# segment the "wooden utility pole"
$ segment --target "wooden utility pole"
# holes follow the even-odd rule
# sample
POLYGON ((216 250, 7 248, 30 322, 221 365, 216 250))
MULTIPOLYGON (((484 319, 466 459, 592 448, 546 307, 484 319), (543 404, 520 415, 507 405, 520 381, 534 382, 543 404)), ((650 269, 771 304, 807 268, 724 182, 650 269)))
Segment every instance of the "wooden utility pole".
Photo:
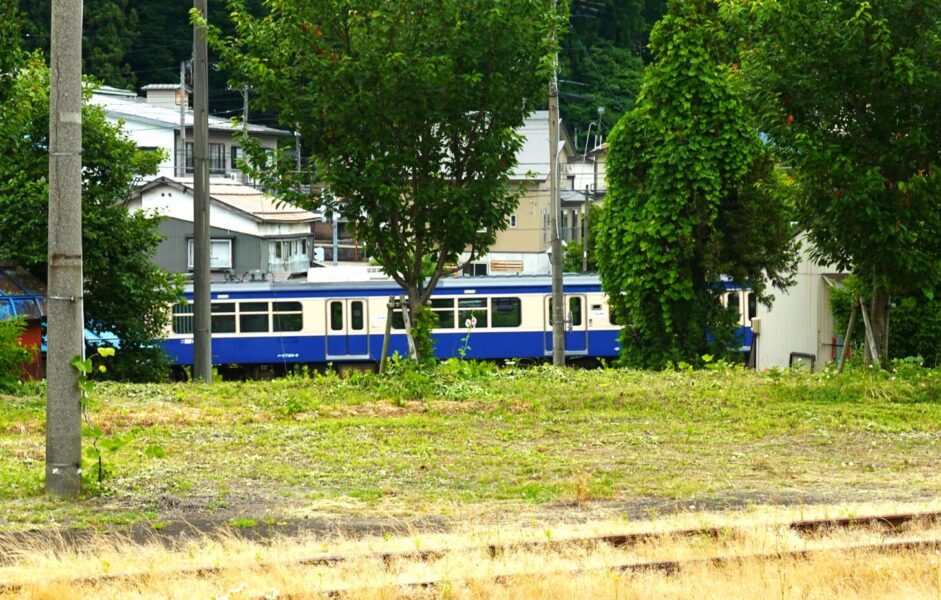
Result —
POLYGON ((81 58, 82 54, 82 0, 53 0, 51 18, 49 148, 48 299, 47 321, 48 327, 47 361, 46 451, 45 490, 55 496, 70 499, 81 492, 81 393, 77 383, 78 372, 71 364, 72 357, 83 356, 83 275, 81 194, 82 110, 81 58))
POLYGON ((561 209, 560 202, 558 169, 559 119, 557 68, 554 68, 552 78, 549 84, 548 100, 549 114, 549 144, 550 148, 549 167, 550 190, 551 264, 552 298, 552 308, 551 313, 553 349, 553 365, 558 366, 565 366, 565 308, 563 288, 563 257, 559 224, 561 209))
MULTIPOLYGON (((194 302, 194 357, 193 376, 195 380, 208 383, 212 381, 211 319, 210 226, 208 144, 208 48, 204 29, 197 24, 194 28, 194 65, 193 69, 194 87, 194 302)), ((194 0, 194 7, 204 19, 208 17, 207 0, 194 0)))

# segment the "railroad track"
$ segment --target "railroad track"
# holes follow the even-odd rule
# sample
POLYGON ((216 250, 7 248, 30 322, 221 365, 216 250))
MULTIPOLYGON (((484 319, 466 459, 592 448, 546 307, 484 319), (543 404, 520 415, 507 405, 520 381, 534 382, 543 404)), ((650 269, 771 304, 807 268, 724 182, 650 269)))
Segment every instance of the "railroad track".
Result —
MULTIPOLYGON (((828 519, 801 520, 777 523, 761 523, 746 527, 710 527, 624 534, 574 537, 553 540, 512 542, 508 543, 396 552, 381 552, 346 555, 327 555, 282 562, 263 562, 237 566, 207 567, 169 571, 99 575, 68 579, 68 583, 78 586, 90 586, 129 581, 158 576, 165 578, 208 578, 244 568, 259 570, 288 567, 301 568, 339 565, 356 561, 378 561, 388 565, 407 562, 431 562, 449 554, 481 552, 494 558, 506 553, 538 551, 556 552, 568 548, 607 546, 613 548, 624 548, 671 538, 690 538, 703 537, 717 539, 746 533, 757 528, 785 529, 802 534, 818 533, 856 528, 881 531, 895 535, 903 526, 916 522, 934 523, 941 522, 941 512, 921 513, 888 514, 828 519)), ((689 567, 727 564, 748 560, 779 560, 788 558, 799 559, 826 552, 848 552, 855 551, 894 552, 941 548, 941 539, 882 542, 874 544, 848 545, 757 554, 740 554, 676 560, 650 561, 634 561, 589 568, 568 569, 563 572, 574 575, 601 570, 621 572, 657 572, 672 574, 689 567)), ((399 584, 400 588, 423 589, 434 588, 445 581, 429 579, 399 584)), ((23 590, 25 584, 6 584, 0 581, 0 595, 14 594, 23 590)), ((561 573, 561 570, 535 573, 515 573, 493 577, 489 580, 561 573)), ((355 590, 320 590, 319 596, 339 598, 355 590)), ((289 593, 278 598, 293 598, 289 593)))

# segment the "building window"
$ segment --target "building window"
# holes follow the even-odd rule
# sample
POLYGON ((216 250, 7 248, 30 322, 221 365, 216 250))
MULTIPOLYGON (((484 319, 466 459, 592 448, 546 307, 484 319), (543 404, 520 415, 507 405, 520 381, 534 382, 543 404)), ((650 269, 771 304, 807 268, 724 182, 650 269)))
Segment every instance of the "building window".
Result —
POLYGON ((225 148, 224 144, 218 143, 209 143, 209 170, 211 174, 225 174, 226 170, 225 153, 225 148))
POLYGON ((269 243, 269 270, 276 272, 294 272, 306 270, 310 265, 310 244, 308 238, 273 239, 269 243))
POLYGON ((486 263, 474 262, 476 263, 468 263, 464 265, 463 270, 463 274, 466 276, 486 276, 488 272, 486 263))
MULTIPOLYGON (((211 174, 225 174, 226 170, 225 151, 225 145, 218 143, 210 143, 208 160, 209 162, 209 170, 211 174)), ((194 169, 194 146, 192 142, 186 142, 186 148, 185 165, 188 173, 192 173, 194 169)))
POLYGON ((241 169, 241 165, 239 164, 243 157, 243 153, 241 147, 234 145, 230 149, 230 153, 231 157, 230 164, 233 169, 241 169))
MULTIPOLYGON (((212 239, 210 243, 210 269, 227 269, 232 268, 233 264, 232 259, 232 239, 212 239)), ((194 269, 194 240, 191 238, 187 240, 188 248, 188 268, 194 269)))
POLYGON ((518 224, 517 215, 512 213, 509 217, 509 227, 512 228, 517 228, 518 224))

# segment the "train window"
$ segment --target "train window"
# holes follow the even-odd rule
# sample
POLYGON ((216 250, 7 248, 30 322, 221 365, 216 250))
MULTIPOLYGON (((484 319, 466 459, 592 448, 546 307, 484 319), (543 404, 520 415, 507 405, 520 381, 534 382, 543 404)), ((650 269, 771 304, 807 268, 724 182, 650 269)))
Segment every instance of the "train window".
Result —
POLYGON ((342 301, 330 301, 330 327, 331 331, 341 331, 344 329, 343 322, 343 305, 342 301))
POLYGON ((211 329, 212 333, 236 333, 235 303, 230 302, 226 303, 211 303, 211 329))
POLYGON ((278 332, 292 332, 301 331, 303 327, 303 323, 302 306, 300 302, 273 302, 273 331, 278 332))
POLYGON ((522 316, 521 309, 521 302, 520 298, 512 297, 499 297, 491 299, 492 315, 492 327, 517 327, 521 325, 521 320, 522 316))
POLYGON ((442 328, 451 329, 455 328, 454 298, 435 298, 431 300, 431 308, 436 318, 435 328, 442 328))
POLYGON ((608 315, 609 323, 612 325, 618 326, 622 325, 621 321, 614 312, 613 308, 609 304, 608 311, 608 315))
POLYGON ((753 293, 749 292, 747 295, 748 319, 748 324, 750 326, 751 320, 757 317, 757 296, 753 293))
POLYGON ((352 301, 350 304, 350 329, 354 331, 360 331, 364 329, 364 305, 363 301, 352 301))
POLYGON ((179 334, 190 334, 194 332, 194 328, 193 305, 189 303, 178 303, 173 306, 172 311, 173 316, 172 325, 173 332, 179 334))
POLYGON ((392 320, 392 328, 398 330, 405 330, 404 320, 401 309, 397 309, 393 311, 392 320))
POLYGON ((582 298, 578 297, 569 297, 569 313, 567 316, 570 326, 580 326, 583 322, 582 298))
POLYGON ((266 302, 244 302, 239 304, 239 331, 245 333, 269 332, 269 304, 266 302))
POLYGON ((732 292, 728 294, 727 301, 727 307, 737 316, 737 320, 741 322, 741 316, 742 316, 740 304, 740 294, 737 292, 732 292))
POLYGON ((487 320, 487 298, 458 298, 458 324, 466 328, 477 328, 488 327, 487 320))
POLYGON ((243 302, 239 304, 239 313, 267 313, 269 309, 269 306, 267 302, 243 302))

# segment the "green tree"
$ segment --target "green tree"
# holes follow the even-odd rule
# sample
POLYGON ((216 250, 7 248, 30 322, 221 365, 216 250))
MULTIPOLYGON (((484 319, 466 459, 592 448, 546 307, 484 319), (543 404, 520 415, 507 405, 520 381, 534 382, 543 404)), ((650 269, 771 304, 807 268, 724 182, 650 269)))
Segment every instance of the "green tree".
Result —
MULTIPOLYGON (((888 359, 902 359, 910 357, 921 357, 925 366, 934 368, 941 365, 941 288, 929 298, 919 291, 912 294, 894 297, 889 329, 888 359)), ((859 297, 869 297, 871 293, 867 281, 851 276, 845 280, 844 286, 832 290, 831 305, 839 331, 845 331, 853 307, 859 297)), ((853 339, 858 349, 863 349, 865 345, 864 330, 857 315, 853 339)))
POLYGON ((929 0, 835 1, 779 0, 762 6, 752 39, 756 40, 744 55, 743 67, 762 126, 782 157, 794 169, 798 192, 798 220, 807 231, 818 258, 852 271, 867 282, 872 294, 868 310, 877 346, 881 348, 891 295, 922 293, 930 300, 941 281, 941 176, 938 165, 941 151, 941 5, 929 0))
MULTIPOLYGON (((131 68, 129 53, 139 34, 137 13, 127 0, 99 0, 84 3, 82 52, 83 58, 83 73, 99 80, 106 84, 118 87, 130 87, 136 80, 131 68)), ((28 51, 39 50, 47 54, 50 46, 51 3, 32 0, 21 0, 20 4, 25 18, 24 48, 28 51)))
POLYGON ((15 389, 21 367, 29 362, 32 355, 31 350, 22 346, 19 339, 25 329, 25 321, 14 319, 0 320, 0 393, 12 393, 15 389))
POLYGON ((662 0, 573 0, 569 29, 563 38, 560 56, 560 109, 577 149, 585 149, 589 127, 592 123, 592 139, 600 128, 602 140, 624 112, 631 109, 639 89, 645 62, 649 57, 647 46, 650 31, 654 23, 664 14, 666 1, 662 0))
POLYGON ((696 365, 704 353, 723 354, 731 341, 731 314, 719 305, 720 281, 724 275, 752 288, 762 302, 770 301, 766 281, 784 287, 792 264, 786 205, 773 160, 759 138, 738 95, 735 69, 726 64, 729 44, 718 16, 718 3, 707 0, 675 1, 651 34, 652 63, 647 68, 637 106, 619 121, 609 138, 608 170, 609 190, 599 230, 596 254, 602 281, 616 316, 626 325, 622 333, 623 360, 629 365, 656 369, 680 360, 696 365))
MULTIPOLYGON (((83 240, 86 326, 99 332, 110 331, 119 337, 122 346, 117 358, 117 372, 136 379, 153 377, 160 366, 160 355, 151 348, 151 343, 162 335, 169 318, 169 304, 180 295, 177 284, 150 261, 160 239, 156 229, 157 217, 142 213, 130 213, 121 202, 138 176, 155 173, 160 156, 139 151, 116 125, 108 123, 101 108, 85 104, 83 111, 83 240)), ((48 153, 49 71, 38 54, 26 55, 3 91, 4 97, 0 105, 0 221, 0 255, 13 260, 44 279, 47 271, 48 153)))
MULTIPOLYGON (((304 3, 282 0, 268 0, 265 18, 250 17, 239 0, 230 2, 237 36, 223 40, 217 33, 213 43, 241 84, 249 83, 261 108, 278 112, 283 126, 300 129, 319 178, 340 199, 336 207, 349 221, 358 239, 365 243, 372 258, 406 290, 413 320, 417 308, 427 301, 444 268, 469 246, 477 255, 486 251, 518 202, 520 190, 511 187, 507 174, 522 143, 517 131, 527 115, 544 101, 555 44, 551 32, 565 22, 550 0, 400 0, 314 0, 304 3), (429 278, 422 269, 427 259, 435 266, 429 278)), ((290 195, 297 182, 292 160, 268 182, 299 203, 311 206, 312 199, 290 195)))
MULTIPOLYGON (((587 232, 583 230, 583 235, 587 235, 587 249, 588 253, 587 268, 588 272, 597 272, 597 263, 594 250, 598 234, 600 218, 603 208, 596 204, 589 204, 588 220, 589 226, 587 232)), ((584 246, 582 240, 568 242, 565 247, 563 262, 563 271, 568 272, 582 272, 584 246)), ((582 224, 584 225, 584 218, 582 224)))

